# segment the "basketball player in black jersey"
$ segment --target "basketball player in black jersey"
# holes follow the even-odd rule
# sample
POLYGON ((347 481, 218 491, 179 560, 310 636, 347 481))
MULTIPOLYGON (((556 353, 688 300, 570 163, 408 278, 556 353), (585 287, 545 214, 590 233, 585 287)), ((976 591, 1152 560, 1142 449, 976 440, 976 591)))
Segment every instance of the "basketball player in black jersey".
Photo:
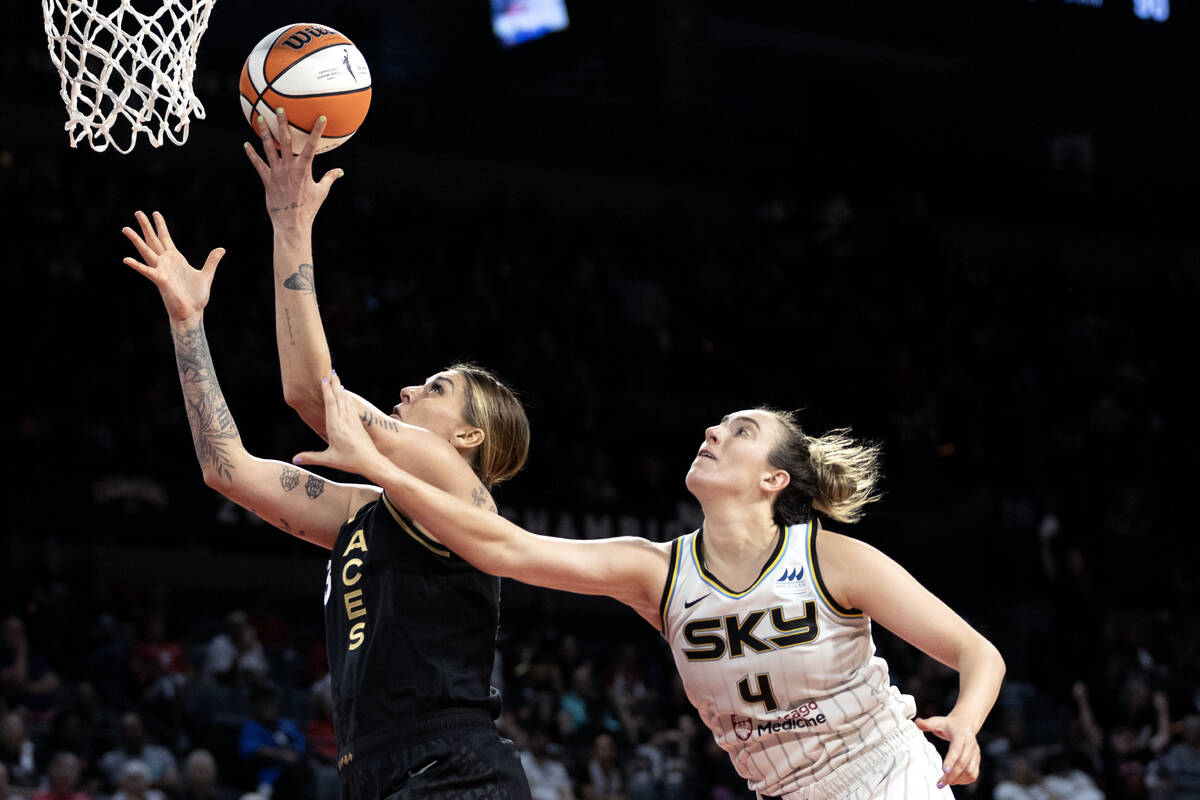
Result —
MULTIPOLYGON (((180 378, 197 456, 207 485, 284 531, 332 551, 323 592, 343 800, 422 798, 529 798, 529 788, 513 745, 496 734, 500 698, 490 684, 498 622, 499 579, 477 571, 419 528, 375 486, 333 482, 284 462, 257 458, 246 450, 216 378, 203 325, 212 279, 224 250, 211 251, 202 270, 193 269, 174 246, 162 216, 155 212, 153 222, 138 211, 139 232, 122 229, 142 257, 124 262, 156 284, 168 312, 180 378)), ((519 470, 528 449, 528 430, 523 411, 511 392, 485 370, 463 366, 440 372, 418 386, 407 387, 390 417, 362 402, 361 416, 381 451, 465 501, 495 509, 488 488, 519 470)), ((323 431, 323 417, 309 422, 323 431)))

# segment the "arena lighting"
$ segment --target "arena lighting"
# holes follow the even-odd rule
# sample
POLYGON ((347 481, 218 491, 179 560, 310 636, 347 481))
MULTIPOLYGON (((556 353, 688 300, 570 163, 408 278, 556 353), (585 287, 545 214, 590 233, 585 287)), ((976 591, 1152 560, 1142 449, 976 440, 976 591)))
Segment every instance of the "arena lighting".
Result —
POLYGON ((565 29, 569 24, 569 18, 563 0, 491 0, 493 33, 504 47, 510 47, 565 29))
MULTIPOLYGON (((1132 0, 1133 13, 1140 19, 1166 23, 1170 15, 1170 0, 1132 0)), ((1061 0, 1068 4, 1096 8, 1103 8, 1105 0, 1061 0)), ((1030 3, 1038 0, 1029 0, 1030 3)))
POLYGON ((1134 13, 1139 18, 1160 22, 1164 22, 1169 18, 1170 12, 1170 0, 1133 0, 1134 13))

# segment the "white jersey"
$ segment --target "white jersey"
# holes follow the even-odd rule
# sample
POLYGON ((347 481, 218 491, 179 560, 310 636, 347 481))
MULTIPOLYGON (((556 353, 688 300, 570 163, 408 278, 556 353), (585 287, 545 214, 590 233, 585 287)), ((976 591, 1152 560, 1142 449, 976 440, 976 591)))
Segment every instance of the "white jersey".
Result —
POLYGON ((672 545, 670 573, 661 604, 663 634, 670 646, 690 701, 751 789, 767 795, 782 795, 820 780, 887 737, 909 728, 914 732, 915 701, 890 685, 887 663, 876 655, 869 618, 859 610, 841 608, 822 584, 815 548, 818 526, 811 522, 782 528, 777 546, 756 581, 743 592, 732 591, 704 569, 701 531, 679 537, 672 545))

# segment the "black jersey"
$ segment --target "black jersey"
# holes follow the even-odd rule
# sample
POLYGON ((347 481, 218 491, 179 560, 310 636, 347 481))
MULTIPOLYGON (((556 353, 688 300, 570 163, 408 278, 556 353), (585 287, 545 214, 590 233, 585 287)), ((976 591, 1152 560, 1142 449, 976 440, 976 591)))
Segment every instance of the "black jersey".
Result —
POLYGON ((403 724, 417 716, 448 709, 480 708, 497 718, 500 710, 500 695, 490 686, 499 616, 499 579, 479 571, 424 534, 381 494, 379 499, 363 506, 341 529, 331 553, 325 593, 326 638, 331 677, 336 738, 339 748, 403 724))

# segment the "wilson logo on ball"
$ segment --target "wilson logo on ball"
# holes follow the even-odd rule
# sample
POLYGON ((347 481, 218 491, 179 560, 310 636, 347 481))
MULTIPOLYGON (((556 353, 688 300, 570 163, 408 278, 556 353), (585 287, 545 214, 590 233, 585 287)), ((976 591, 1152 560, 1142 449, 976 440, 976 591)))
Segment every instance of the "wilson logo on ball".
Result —
POLYGON ((313 26, 304 30, 294 33, 280 43, 297 51, 302 48, 307 44, 315 39, 328 35, 338 33, 327 28, 313 26))

